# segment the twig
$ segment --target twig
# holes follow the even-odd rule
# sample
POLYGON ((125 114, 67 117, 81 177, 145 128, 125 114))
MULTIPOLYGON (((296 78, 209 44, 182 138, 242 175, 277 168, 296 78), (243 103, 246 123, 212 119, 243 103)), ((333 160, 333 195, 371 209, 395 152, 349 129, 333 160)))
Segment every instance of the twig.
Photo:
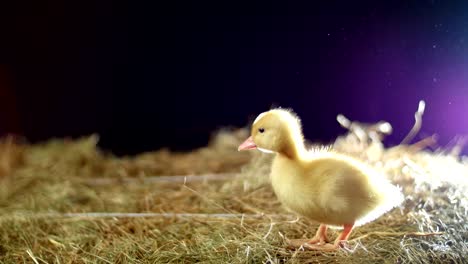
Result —
POLYGON ((466 144, 468 139, 466 136, 462 136, 462 137, 457 138, 455 144, 451 150, 449 154, 455 157, 461 156, 460 155, 460 154, 463 148, 466 144))
POLYGON ((433 135, 425 138, 409 146, 410 149, 415 152, 419 151, 423 149, 428 146, 432 146, 437 143, 437 135, 435 134, 433 135))
POLYGON ((224 211, 228 214, 232 214, 234 212, 226 208, 220 204, 219 205, 216 201, 205 196, 203 194, 192 188, 191 188, 185 184, 186 183, 185 181, 183 186, 183 187, 195 194, 202 199, 208 202, 224 211))
POLYGON ((233 200, 241 205, 243 209, 243 211, 249 211, 253 213, 261 213, 258 209, 244 202, 238 198, 236 197, 234 197, 233 200))
POLYGON ((220 181, 232 179, 239 174, 231 173, 227 173, 223 174, 217 174, 195 175, 188 175, 166 176, 152 176, 137 178, 98 178, 85 179, 84 183, 95 186, 108 185, 117 183, 130 184, 138 184, 145 183, 143 184, 162 183, 167 182, 171 183, 176 182, 185 183, 190 182, 213 181, 220 181))
POLYGON ((415 122, 412 128, 406 137, 402 140, 400 144, 405 145, 409 143, 415 136, 419 131, 422 125, 422 117, 424 113, 425 107, 425 103, 422 99, 420 102, 419 100, 419 104, 417 112, 415 114, 415 122))
POLYGON ((103 261, 107 263, 112 264, 112 262, 109 262, 111 261, 105 259, 105 258, 99 256, 85 251, 83 249, 83 252, 87 254, 103 261))
POLYGON ((280 220, 285 219, 292 219, 296 218, 292 215, 270 214, 214 214, 192 213, 122 213, 112 212, 108 213, 104 212, 93 212, 89 213, 49 213, 27 214, 21 214, 19 215, 24 216, 42 218, 109 218, 181 218, 179 219, 188 218, 199 218, 222 219, 250 219, 273 218, 280 220))
POLYGON ((264 240, 268 237, 272 230, 275 223, 273 221, 272 223, 271 221, 270 226, 268 231, 263 237, 264 240))
POLYGON ((34 255, 30 249, 27 249, 26 251, 27 253, 31 258, 35 264, 39 264, 39 263, 34 255))
POLYGON ((422 237, 429 236, 442 235, 445 233, 441 232, 433 232, 429 233, 419 232, 381 232, 377 231, 375 232, 371 232, 356 238, 349 240, 352 241, 358 240, 371 236, 378 236, 382 237, 383 236, 395 236, 414 237, 422 237))
POLYGON ((405 237, 409 236, 410 237, 422 237, 429 236, 442 235, 445 233, 443 232, 433 232, 429 233, 419 232, 410 232, 403 236, 405 237))

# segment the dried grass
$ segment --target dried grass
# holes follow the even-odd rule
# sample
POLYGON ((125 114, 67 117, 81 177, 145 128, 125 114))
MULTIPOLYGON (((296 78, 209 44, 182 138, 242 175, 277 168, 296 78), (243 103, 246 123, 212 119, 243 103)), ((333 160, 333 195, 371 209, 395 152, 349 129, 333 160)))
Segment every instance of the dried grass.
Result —
POLYGON ((386 173, 393 182, 403 187, 406 197, 403 205, 373 222, 354 230, 349 243, 351 249, 330 253, 286 250, 283 243, 288 238, 310 238, 314 234, 318 224, 299 219, 281 207, 267 181, 271 156, 253 152, 239 154, 235 148, 246 135, 245 129, 232 132, 224 131, 212 140, 208 147, 188 153, 155 152, 120 159, 96 149, 97 136, 70 141, 54 140, 38 145, 25 145, 6 140, 0 146, 0 160, 6 169, 0 178, 0 262, 7 263, 189 263, 193 262, 214 263, 464 263, 468 250, 468 166, 463 158, 439 152, 432 152, 404 146, 387 149, 373 141, 353 145, 342 139, 335 147, 359 157, 386 173), (200 180, 182 176, 211 173, 200 180), (228 173, 226 177, 215 180, 213 173, 228 173), (167 177, 157 178, 158 175, 182 175, 171 180, 167 177), (91 212, 101 212, 93 215, 85 214, 91 212))

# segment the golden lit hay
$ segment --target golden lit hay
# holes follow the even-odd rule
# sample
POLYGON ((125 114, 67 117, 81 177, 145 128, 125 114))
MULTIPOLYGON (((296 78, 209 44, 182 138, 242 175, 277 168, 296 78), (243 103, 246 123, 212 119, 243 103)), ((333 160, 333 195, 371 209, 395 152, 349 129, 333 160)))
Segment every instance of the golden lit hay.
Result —
POLYGON ((241 153, 237 152, 237 143, 248 133, 246 129, 229 130, 225 129, 220 131, 214 135, 207 147, 195 150, 188 153, 175 153, 165 150, 140 154, 132 158, 127 158, 115 162, 115 166, 119 167, 118 174, 125 177, 129 176, 134 177, 138 176, 159 175, 203 174, 208 173, 229 172, 238 171, 241 166, 247 163, 250 159, 252 153, 241 153))
POLYGON ((8 136, 1 140, 0 141, 0 179, 3 177, 9 176, 15 168, 19 166, 23 161, 23 145, 19 144, 17 139, 12 136, 8 136))
MULTIPOLYGON (((154 152, 121 159, 103 153, 96 148, 97 136, 72 141, 54 140, 40 145, 22 146, 22 161, 11 167, 11 172, 0 179, 0 259, 2 263, 36 262, 41 263, 157 263, 179 262, 232 263, 396 263, 463 263, 468 252, 468 206, 467 198, 468 166, 463 158, 441 152, 432 152, 415 149, 410 145, 398 148, 384 149, 382 144, 378 152, 369 151, 370 144, 359 145, 366 154, 360 157, 386 173, 392 181, 402 186, 406 199, 403 205, 371 223, 355 229, 350 239, 351 252, 345 250, 329 253, 291 251, 284 248, 286 238, 313 237, 318 225, 296 217, 282 208, 272 191, 268 177, 272 156, 259 153, 237 153, 236 148, 245 137, 241 130, 221 133, 214 137, 209 146, 189 153, 154 152), (176 175, 172 181, 158 175, 176 175), (208 174, 195 181, 193 174, 208 174), (223 177, 213 180, 215 173, 223 173, 223 177), (380 153, 377 158, 369 153, 380 153)), ((346 149, 353 150, 354 145, 347 145, 346 149)))

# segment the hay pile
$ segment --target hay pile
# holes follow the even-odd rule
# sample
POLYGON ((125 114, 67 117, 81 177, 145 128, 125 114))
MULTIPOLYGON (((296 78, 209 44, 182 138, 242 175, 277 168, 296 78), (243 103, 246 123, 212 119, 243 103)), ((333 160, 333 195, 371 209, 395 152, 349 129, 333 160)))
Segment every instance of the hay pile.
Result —
POLYGON ((248 133, 244 130, 220 132, 207 147, 188 153, 172 153, 166 150, 132 157, 118 158, 97 150, 97 136, 72 141, 54 140, 38 145, 25 145, 6 138, 0 144, 0 263, 165 263, 169 262, 242 263, 429 263, 463 263, 468 252, 468 164, 461 158, 438 151, 427 151, 413 145, 402 145, 387 150, 377 141, 361 141, 357 144, 351 133, 338 139, 335 148, 362 158, 387 174, 393 182, 403 187, 406 199, 403 205, 371 223, 358 228, 352 233, 349 245, 352 252, 343 250, 333 253, 320 253, 288 250, 284 248, 284 238, 309 238, 314 235, 318 224, 299 219, 282 208, 276 199, 268 182, 270 156, 254 152, 237 153, 236 148, 248 133), (226 173, 237 173, 233 176, 190 177, 186 178, 175 175, 226 173), (82 215, 90 212, 104 213, 96 215, 82 215), (171 181, 164 177, 153 177, 174 175, 171 181))

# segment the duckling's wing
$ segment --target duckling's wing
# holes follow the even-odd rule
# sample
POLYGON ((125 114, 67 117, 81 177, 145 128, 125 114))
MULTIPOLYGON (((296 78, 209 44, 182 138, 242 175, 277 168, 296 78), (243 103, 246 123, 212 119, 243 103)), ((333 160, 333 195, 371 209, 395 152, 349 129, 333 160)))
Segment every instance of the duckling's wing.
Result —
POLYGON ((347 156, 336 154, 325 154, 310 163, 310 177, 315 178, 314 183, 319 194, 316 200, 322 208, 328 212, 329 218, 331 222, 355 223, 355 225, 361 225, 373 220, 401 203, 403 197, 399 189, 391 184, 386 178, 362 162, 353 159, 347 156))
POLYGON ((356 212, 356 216, 355 226, 359 226, 374 220, 383 214, 389 211, 393 208, 401 204, 403 200, 403 196, 399 188, 391 184, 389 180, 381 173, 364 163, 347 157, 343 158, 343 160, 350 165, 343 181, 343 191, 348 199, 352 202, 352 207, 356 212))
POLYGON ((373 189, 378 191, 379 202, 375 208, 374 208, 365 215, 356 221, 356 226, 362 225, 372 221, 376 219, 385 213, 398 206, 403 202, 404 198, 400 188, 390 183, 390 181, 381 175, 377 175, 373 174, 374 177, 370 179, 370 184, 373 185, 373 189))

